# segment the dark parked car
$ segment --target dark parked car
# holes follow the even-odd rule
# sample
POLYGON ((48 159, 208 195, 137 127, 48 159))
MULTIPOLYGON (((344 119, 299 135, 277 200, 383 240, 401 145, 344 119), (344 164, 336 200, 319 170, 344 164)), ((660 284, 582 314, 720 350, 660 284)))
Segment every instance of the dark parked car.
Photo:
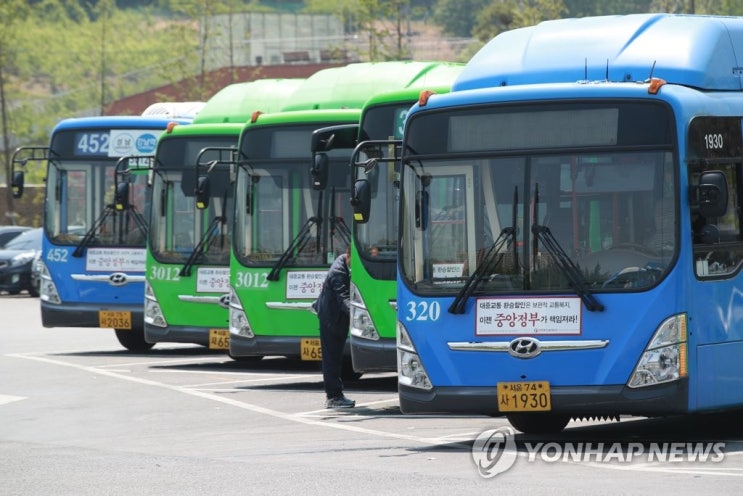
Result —
POLYGON ((20 234, 8 242, 0 252, 0 290, 14 295, 26 290, 33 297, 39 296, 38 288, 33 286, 31 278, 32 266, 37 254, 41 251, 42 239, 42 228, 34 228, 20 234))
POLYGON ((25 226, 8 225, 0 226, 0 248, 3 248, 9 241, 17 236, 23 232, 27 231, 31 229, 31 227, 25 226))

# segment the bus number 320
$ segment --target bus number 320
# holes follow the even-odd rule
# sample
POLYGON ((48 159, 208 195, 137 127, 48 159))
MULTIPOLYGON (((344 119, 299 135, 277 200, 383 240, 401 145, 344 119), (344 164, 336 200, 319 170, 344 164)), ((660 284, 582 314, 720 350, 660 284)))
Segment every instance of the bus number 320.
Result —
POLYGON ((435 321, 439 319, 440 315, 440 304, 436 301, 429 302, 425 301, 412 301, 407 303, 407 310, 406 321, 435 321))

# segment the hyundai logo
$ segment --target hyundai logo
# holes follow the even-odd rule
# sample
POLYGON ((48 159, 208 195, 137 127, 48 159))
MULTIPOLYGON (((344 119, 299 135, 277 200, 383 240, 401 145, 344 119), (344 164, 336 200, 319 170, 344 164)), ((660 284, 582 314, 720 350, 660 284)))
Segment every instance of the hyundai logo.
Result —
POLYGON ((516 338, 509 343, 508 352, 511 356, 524 359, 537 357, 541 352, 541 347, 540 343, 536 338, 516 338))
POLYGON ((227 293, 222 295, 219 298, 219 306, 223 307, 224 308, 229 308, 230 300, 230 295, 231 294, 227 293))
POLYGON ((112 273, 109 277, 109 284, 113 286, 122 286, 127 284, 127 275, 121 272, 112 273))

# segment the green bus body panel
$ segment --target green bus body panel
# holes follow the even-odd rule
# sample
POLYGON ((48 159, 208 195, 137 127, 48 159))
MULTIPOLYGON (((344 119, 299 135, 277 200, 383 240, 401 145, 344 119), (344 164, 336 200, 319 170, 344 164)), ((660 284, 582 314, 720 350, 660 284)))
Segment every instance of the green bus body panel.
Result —
MULTIPOLYGON (((246 124, 242 123, 203 123, 201 124, 195 124, 174 126, 170 132, 165 131, 160 135, 159 140, 180 139, 192 137, 222 136, 234 136, 238 141, 240 133, 246 124)), ((234 145, 237 146, 237 140, 234 145)))
MULTIPOLYGON (((206 292, 196 293, 196 281, 199 265, 194 266, 189 277, 175 277, 183 263, 170 264, 157 261, 152 255, 148 244, 146 264, 147 271, 146 278, 157 298, 164 316, 169 325, 181 326, 185 325, 197 327, 227 329, 228 325, 228 310, 215 304, 193 303, 181 301, 178 295, 201 295, 218 296, 224 292, 206 292), (153 274, 167 274, 168 278, 158 279, 152 277, 153 274), (157 269, 163 267, 168 269, 163 271, 157 269)), ((170 133, 165 132, 159 137, 160 141, 177 139, 184 140, 195 137, 202 138, 212 136, 216 137, 233 136, 236 148, 240 134, 245 124, 231 123, 223 124, 215 123, 213 124, 193 124, 186 126, 175 126, 170 133)), ((227 264, 219 267, 227 268, 227 264)))
POLYGON ((196 295, 209 296, 219 296, 225 292, 211 293, 203 292, 197 293, 196 286, 199 265, 194 267, 190 276, 182 277, 176 276, 183 264, 163 264, 154 259, 148 248, 146 258, 147 280, 155 294, 163 314, 169 326, 203 327, 205 331, 204 338, 208 339, 207 329, 227 329, 229 316, 227 309, 214 304, 194 303, 179 300, 180 295, 192 296, 196 295), (149 276, 162 267, 167 268, 165 272, 171 279, 156 279, 149 276))
POLYGON ((458 72, 455 64, 441 66, 438 62, 396 61, 394 62, 380 62, 356 63, 341 67, 325 69, 310 76, 296 91, 281 110, 285 111, 336 108, 361 108, 371 95, 406 88, 416 88, 423 89, 427 86, 437 86, 449 84, 450 75, 458 72))
MULTIPOLYGON (((278 112, 271 114, 263 114, 259 116, 255 122, 248 123, 244 128, 246 132, 252 128, 270 126, 279 126, 284 125, 288 126, 317 123, 323 125, 328 122, 333 122, 337 124, 359 123, 361 112, 360 108, 347 108, 347 109, 303 110, 284 112, 278 112)), ((309 165, 311 158, 311 153, 308 148, 307 155, 309 165)))
POLYGON ((286 79, 266 79, 232 84, 224 88, 211 97, 204 107, 194 118, 193 124, 210 123, 245 123, 255 111, 267 112, 274 112, 280 110, 296 90, 305 80, 301 78, 288 78, 286 79))

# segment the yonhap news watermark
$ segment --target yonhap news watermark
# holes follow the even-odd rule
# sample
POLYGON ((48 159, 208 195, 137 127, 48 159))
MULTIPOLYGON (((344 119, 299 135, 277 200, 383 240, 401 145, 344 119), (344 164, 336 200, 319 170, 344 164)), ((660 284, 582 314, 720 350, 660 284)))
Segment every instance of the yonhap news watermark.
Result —
POLYGON ((520 454, 515 439, 515 431, 510 427, 502 427, 482 432, 475 440, 472 447, 472 456, 480 477, 491 478, 512 468, 519 457, 523 461, 549 463, 564 462, 573 463, 578 462, 616 464, 647 463, 719 463, 725 460, 725 442, 627 442, 524 442, 520 454))

